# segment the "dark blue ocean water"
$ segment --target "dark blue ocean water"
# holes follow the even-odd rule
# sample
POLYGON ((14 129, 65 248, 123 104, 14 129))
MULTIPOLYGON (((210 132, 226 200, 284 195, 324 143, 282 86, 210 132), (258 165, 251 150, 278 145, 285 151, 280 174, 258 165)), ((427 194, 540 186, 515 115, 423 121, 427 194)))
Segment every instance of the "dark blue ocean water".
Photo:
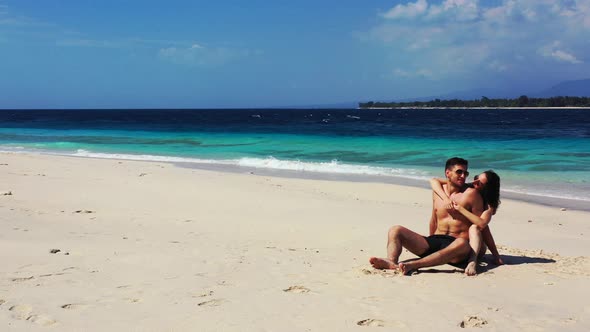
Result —
POLYGON ((469 159, 472 172, 494 169, 502 176, 503 190, 528 194, 584 200, 590 200, 590 110, 517 110, 413 109, 397 110, 311 109, 252 109, 230 110, 0 110, 0 149, 6 151, 40 152, 101 158, 117 158, 245 166, 270 169, 292 170, 311 173, 328 173, 346 175, 384 176, 420 179, 443 175, 443 162, 454 155, 469 159))

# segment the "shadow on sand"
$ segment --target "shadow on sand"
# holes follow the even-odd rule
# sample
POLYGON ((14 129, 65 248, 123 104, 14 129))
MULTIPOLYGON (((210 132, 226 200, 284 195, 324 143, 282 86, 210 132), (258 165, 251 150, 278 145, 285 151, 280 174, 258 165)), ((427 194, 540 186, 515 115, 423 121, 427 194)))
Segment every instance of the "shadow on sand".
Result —
POLYGON ((548 258, 538 257, 520 256, 506 255, 501 255, 501 257, 506 265, 514 265, 529 264, 554 263, 557 261, 556 260, 548 258))
MULTIPOLYGON (((540 257, 505 255, 500 255, 505 265, 539 264, 556 263, 556 260, 548 258, 540 257)), ((448 265, 444 265, 439 267, 433 268, 421 269, 417 271, 414 271, 410 274, 429 273, 446 273, 450 274, 457 273, 463 273, 466 264, 461 265, 453 265, 454 269, 447 269, 448 265)), ((485 255, 483 259, 479 263, 477 270, 479 275, 490 271, 500 266, 494 264, 491 255, 485 255)), ((418 259, 409 259, 405 262, 418 259)))
MULTIPOLYGON (((548 258, 542 257, 519 256, 509 255, 500 255, 505 265, 511 265, 534 264, 541 264, 556 263, 556 260, 548 258)), ((480 263, 478 267, 478 273, 484 273, 492 270, 500 266, 492 263, 492 255, 486 255, 480 263)))

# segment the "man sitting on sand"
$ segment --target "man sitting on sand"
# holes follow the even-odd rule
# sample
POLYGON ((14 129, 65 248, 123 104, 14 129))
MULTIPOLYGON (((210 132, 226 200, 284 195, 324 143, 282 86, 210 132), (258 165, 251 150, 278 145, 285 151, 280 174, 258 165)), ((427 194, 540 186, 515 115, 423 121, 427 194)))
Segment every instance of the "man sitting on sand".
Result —
MULTIPOLYGON (((399 269, 403 274, 407 274, 411 271, 424 267, 428 267, 450 263, 460 265, 466 264, 471 251, 469 243, 469 229, 472 224, 467 218, 457 211, 447 209, 442 199, 433 193, 433 205, 430 223, 430 236, 425 237, 406 228, 398 225, 391 227, 388 234, 387 253, 387 258, 370 257, 370 262, 373 267, 379 269, 399 269), (399 263, 398 261, 403 247, 421 258, 416 260, 399 263)), ((443 186, 451 199, 476 215, 481 215, 483 208, 482 196, 473 188, 465 188, 465 182, 468 175, 468 162, 464 159, 455 157, 447 160, 445 167, 445 173, 447 180, 447 184, 443 186)))

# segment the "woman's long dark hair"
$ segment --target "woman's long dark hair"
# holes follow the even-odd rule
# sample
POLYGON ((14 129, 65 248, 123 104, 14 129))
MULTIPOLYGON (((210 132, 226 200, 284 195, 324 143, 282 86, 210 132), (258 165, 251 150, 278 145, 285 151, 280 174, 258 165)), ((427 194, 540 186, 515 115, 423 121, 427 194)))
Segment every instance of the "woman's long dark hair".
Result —
POLYGON ((496 211, 501 202, 500 199, 500 177, 492 170, 488 170, 484 172, 487 178, 487 183, 483 187, 481 194, 484 201, 484 206, 487 205, 496 211))

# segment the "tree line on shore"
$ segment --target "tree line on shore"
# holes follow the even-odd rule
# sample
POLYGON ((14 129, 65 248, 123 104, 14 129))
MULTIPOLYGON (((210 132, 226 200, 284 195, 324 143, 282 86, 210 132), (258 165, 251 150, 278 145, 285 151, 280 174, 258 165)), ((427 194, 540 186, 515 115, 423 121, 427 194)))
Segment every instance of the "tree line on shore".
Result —
POLYGON ((437 99, 423 102, 419 101, 407 102, 374 102, 372 101, 359 103, 359 108, 397 108, 408 107, 449 108, 453 108, 498 107, 590 107, 590 97, 580 97, 562 96, 546 98, 530 98, 525 95, 515 99, 491 99, 484 96, 480 99, 472 100, 463 100, 457 99, 445 100, 437 99))

